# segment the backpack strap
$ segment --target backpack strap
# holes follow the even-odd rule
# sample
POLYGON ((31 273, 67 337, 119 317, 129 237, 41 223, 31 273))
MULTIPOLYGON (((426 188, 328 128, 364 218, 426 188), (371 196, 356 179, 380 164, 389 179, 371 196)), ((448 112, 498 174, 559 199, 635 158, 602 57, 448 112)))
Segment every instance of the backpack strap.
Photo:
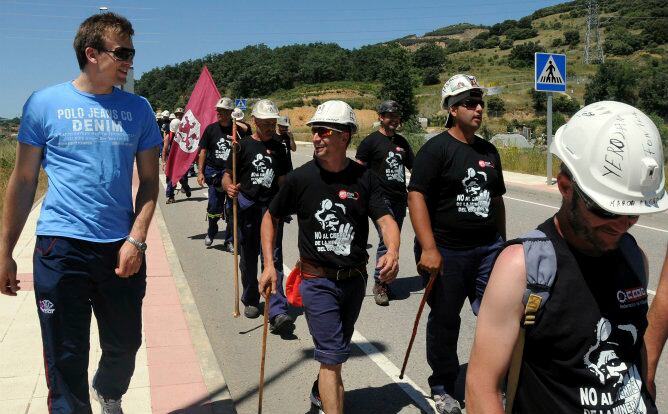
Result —
POLYGON ((507 242, 506 246, 521 243, 523 247, 526 271, 527 284, 523 298, 524 312, 517 341, 513 350, 507 380, 505 413, 511 414, 518 384, 526 332, 526 327, 535 324, 537 315, 549 298, 551 289, 555 279, 557 267, 556 253, 550 239, 541 230, 533 230, 523 236, 507 242))

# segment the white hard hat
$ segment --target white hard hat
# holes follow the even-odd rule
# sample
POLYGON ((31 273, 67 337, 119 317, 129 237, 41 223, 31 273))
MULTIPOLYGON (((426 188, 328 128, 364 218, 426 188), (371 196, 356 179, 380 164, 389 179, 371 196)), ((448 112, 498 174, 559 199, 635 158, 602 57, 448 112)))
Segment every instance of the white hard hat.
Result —
POLYGON ((243 119, 244 118, 244 114, 242 110, 240 108, 236 107, 232 112, 231 117, 236 120, 238 121, 243 119))
POLYGON ((357 130, 357 123, 354 111, 347 103, 339 100, 331 100, 325 102, 318 106, 312 118, 307 124, 309 126, 328 126, 332 124, 345 125, 351 128, 351 133, 355 133, 357 130))
POLYGON ((288 116, 280 116, 277 120, 277 125, 288 127, 290 126, 290 122, 288 116))
POLYGON ((235 108, 234 101, 231 99, 227 97, 223 97, 216 103, 215 108, 230 110, 232 110, 235 108))
POLYGON ((182 113, 183 115, 184 111, 183 108, 179 107, 177 107, 174 111, 175 114, 182 113))
MULTIPOLYGON (((477 79, 473 76, 465 74, 457 74, 448 79, 443 86, 441 94, 441 109, 446 110, 453 105, 473 95, 482 98, 483 94, 483 88, 478 84, 477 79)), ((449 113, 446 120, 446 127, 451 127, 454 120, 449 113)))
POLYGON ((169 127, 169 131, 174 133, 178 132, 180 123, 180 120, 175 118, 170 121, 169 127))
POLYGON ((668 209, 668 197, 665 190, 665 179, 661 138, 657 128, 651 119, 638 109, 623 103, 611 101, 601 101, 582 108, 564 125, 557 130, 550 149, 568 167, 577 186, 600 207, 614 214, 629 215, 636 215, 660 212, 668 209))
POLYGON ((269 99, 264 99, 257 102, 254 106, 252 112, 252 116, 258 119, 277 119, 280 117, 277 106, 269 99))
POLYGON ((170 119, 176 119, 176 117, 174 113, 170 113, 169 118, 170 119))
POLYGON ((168 110, 165 110, 161 113, 162 117, 169 117, 170 113, 168 110))

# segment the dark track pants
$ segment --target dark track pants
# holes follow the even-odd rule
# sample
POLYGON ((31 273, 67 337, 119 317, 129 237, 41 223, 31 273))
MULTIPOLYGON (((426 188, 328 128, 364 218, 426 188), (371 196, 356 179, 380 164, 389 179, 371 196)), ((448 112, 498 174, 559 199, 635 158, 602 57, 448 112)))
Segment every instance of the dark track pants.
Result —
MULTIPOLYGON (((219 169, 208 166, 205 166, 204 173, 205 181, 208 186, 208 196, 207 211, 208 225, 207 234, 212 240, 219 231, 218 222, 223 216, 226 198, 225 193, 217 190, 213 184, 214 178, 217 176, 222 176, 224 172, 224 169, 219 169)), ((226 241, 228 237, 226 233, 226 241)))
MULTIPOLYGON (((259 204, 254 204, 246 209, 238 211, 240 242, 240 269, 243 289, 241 298, 242 304, 255 306, 259 305, 260 295, 258 289, 258 256, 263 270, 264 264, 261 249, 260 229, 262 217, 267 208, 259 204)), ((283 288, 283 267, 282 248, 283 222, 279 221, 276 233, 276 239, 274 253, 274 262, 278 279, 277 284, 277 293, 271 296, 269 314, 270 320, 280 314, 287 312, 287 301, 283 288)))
MULTIPOLYGON (((457 353, 457 345, 461 320, 460 313, 466 297, 470 301, 473 312, 476 316, 486 287, 495 257, 503 242, 500 236, 496 241, 491 244, 466 250, 454 250, 438 246, 444 265, 433 286, 430 296, 427 301, 430 307, 426 330, 426 338, 427 360, 432 370, 432 374, 428 379, 432 394, 448 394, 453 395, 455 383, 459 372, 459 361, 457 353)), ((416 263, 419 262, 421 251, 419 244, 415 242, 415 251, 416 263)), ((422 275, 426 286, 429 275, 422 275)))
POLYGON ((93 386, 104 398, 119 399, 127 390, 134 371, 136 353, 141 344, 141 307, 146 288, 146 269, 144 260, 138 273, 128 278, 120 278, 113 273, 117 262, 117 253, 124 241, 109 243, 97 243, 59 237, 38 236, 33 259, 34 269, 34 286, 42 337, 45 362, 45 374, 49 390, 48 403, 51 413, 91 413, 88 384, 89 343, 91 316, 94 311, 98 323, 100 344, 102 352, 93 386))
MULTIPOLYGON (((174 198, 175 190, 175 186, 171 184, 171 180, 168 176, 166 179, 166 188, 165 192, 166 198, 174 198)), ((187 173, 178 181, 181 185, 183 190, 190 189, 188 182, 188 175, 187 173)))

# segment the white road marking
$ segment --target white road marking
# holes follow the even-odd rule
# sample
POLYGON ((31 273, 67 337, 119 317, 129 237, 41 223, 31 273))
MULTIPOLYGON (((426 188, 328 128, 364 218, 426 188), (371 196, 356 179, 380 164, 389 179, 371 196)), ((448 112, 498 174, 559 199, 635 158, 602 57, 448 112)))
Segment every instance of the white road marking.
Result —
MULTIPOLYGON (((554 206, 549 205, 535 202, 506 196, 504 195, 504 199, 507 199, 520 202, 536 205, 549 208, 556 210, 560 209, 559 208, 554 206)), ((637 224, 633 227, 638 227, 656 231, 664 233, 668 233, 668 230, 639 224, 637 224)))
MULTIPOLYGON (((395 383, 414 401, 421 410, 427 413, 431 413, 435 412, 435 406, 432 399, 428 398, 428 394, 418 386, 415 382, 405 375, 403 379, 399 379, 400 369, 395 365, 379 350, 374 346, 362 335, 356 330, 353 331, 352 342, 356 345, 395 383)), ((288 266, 284 264, 284 273, 288 274, 292 271, 288 266)))

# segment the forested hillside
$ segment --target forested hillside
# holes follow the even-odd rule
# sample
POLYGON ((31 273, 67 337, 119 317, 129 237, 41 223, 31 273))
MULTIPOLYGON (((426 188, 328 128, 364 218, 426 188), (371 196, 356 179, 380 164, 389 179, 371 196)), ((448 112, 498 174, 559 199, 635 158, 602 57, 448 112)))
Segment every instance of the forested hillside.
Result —
POLYGON ((545 51, 567 54, 568 92, 555 98, 556 127, 584 103, 604 99, 616 99, 638 106, 655 117, 665 137, 665 123, 668 117, 668 3, 664 0, 614 0, 600 3, 600 24, 605 63, 585 64, 583 60, 587 7, 587 0, 578 0, 538 10, 518 20, 507 20, 488 27, 463 23, 436 29, 422 36, 411 35, 383 43, 349 50, 334 44, 311 43, 271 48, 264 45, 253 45, 240 50, 209 54, 203 58, 151 70, 143 74, 136 84, 136 91, 149 99, 155 109, 170 109, 185 104, 203 65, 208 66, 222 94, 234 97, 272 97, 283 108, 316 105, 323 99, 341 95, 357 109, 373 109, 380 98, 403 88, 401 100, 407 108, 407 115, 419 114, 437 125, 442 117, 438 108, 440 85, 454 73, 469 72, 477 76, 483 85, 493 87, 497 96, 489 97, 487 132, 510 129, 520 125, 528 125, 538 132, 544 124, 545 95, 532 93, 534 52, 545 51))

